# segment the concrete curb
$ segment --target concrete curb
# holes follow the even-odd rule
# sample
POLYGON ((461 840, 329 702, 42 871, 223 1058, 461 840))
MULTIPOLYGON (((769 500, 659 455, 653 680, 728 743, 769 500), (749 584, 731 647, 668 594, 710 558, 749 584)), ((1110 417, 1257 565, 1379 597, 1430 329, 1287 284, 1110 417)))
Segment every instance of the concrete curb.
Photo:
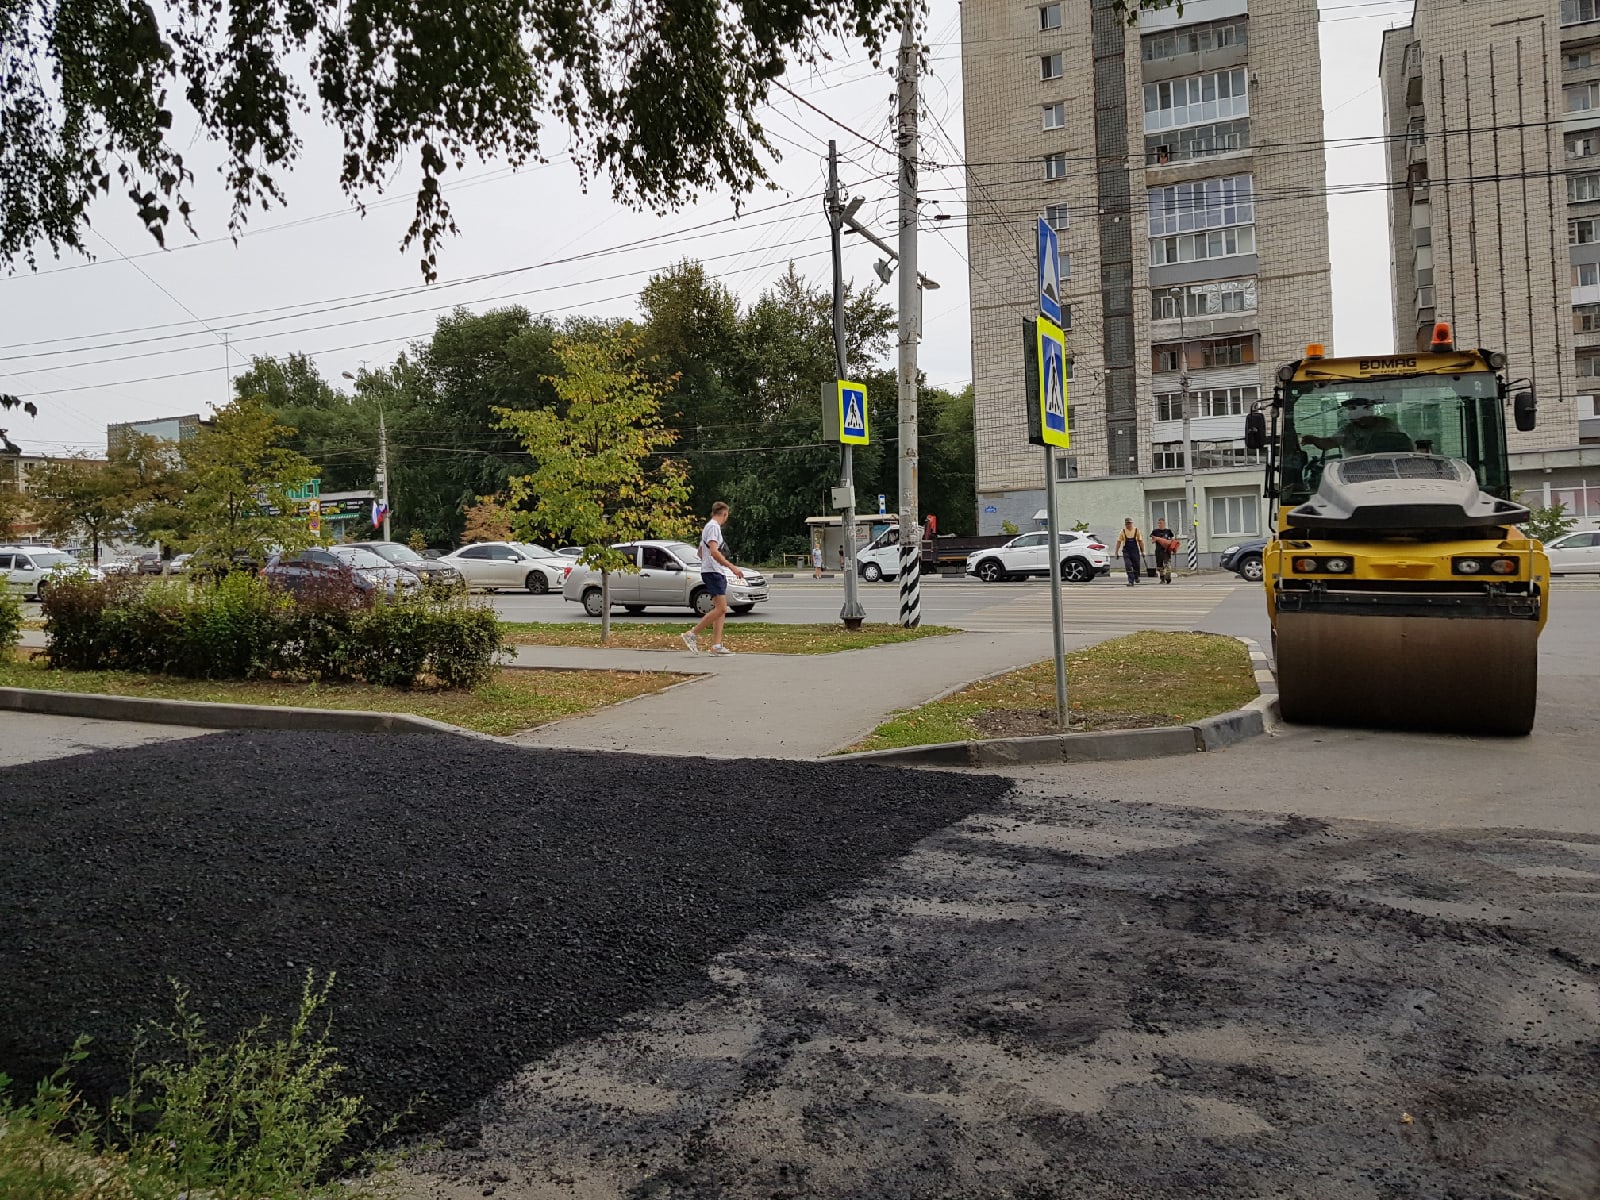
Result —
POLYGON ((251 705, 11 688, 0 688, 0 710, 95 719, 178 725, 211 729, 307 730, 379 733, 444 733, 485 738, 490 737, 440 721, 414 715, 357 710, 333 710, 288 706, 251 705))
POLYGON ((1239 637, 1249 652, 1259 696, 1242 708, 1184 725, 1158 728, 993 739, 831 755, 827 761, 854 761, 923 766, 987 767, 1045 763, 1066 763, 1148 758, 1218 750, 1275 729, 1280 724, 1276 682, 1267 656, 1253 640, 1239 637))

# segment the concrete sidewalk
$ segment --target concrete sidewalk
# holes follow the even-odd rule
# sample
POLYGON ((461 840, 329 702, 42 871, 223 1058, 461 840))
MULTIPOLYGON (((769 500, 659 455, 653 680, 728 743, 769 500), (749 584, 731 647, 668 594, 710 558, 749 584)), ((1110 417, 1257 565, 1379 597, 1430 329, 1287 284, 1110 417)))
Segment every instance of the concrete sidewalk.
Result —
MULTIPOLYGON (((737 654, 725 659, 657 651, 583 650, 561 647, 520 647, 519 666, 582 666, 706 673, 694 686, 643 697, 586 716, 567 719, 517 735, 512 740, 528 745, 670 754, 811 759, 855 742, 894 711, 914 706, 980 678, 1050 657, 1051 641, 1048 628, 1032 633, 962 634, 824 655, 737 654)), ((1069 651, 1101 641, 1104 634, 1069 635, 1069 651)))

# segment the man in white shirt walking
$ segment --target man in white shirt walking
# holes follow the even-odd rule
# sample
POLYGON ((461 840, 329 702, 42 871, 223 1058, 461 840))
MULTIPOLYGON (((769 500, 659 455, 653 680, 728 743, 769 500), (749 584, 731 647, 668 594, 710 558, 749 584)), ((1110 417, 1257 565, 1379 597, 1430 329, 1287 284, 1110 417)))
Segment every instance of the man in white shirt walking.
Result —
POLYGON ((742 580, 744 573, 726 557, 722 528, 729 516, 729 506, 723 500, 713 503, 710 517, 700 535, 699 551, 702 583, 713 599, 713 608, 689 631, 680 636, 691 653, 699 654, 698 635, 709 622, 713 627, 714 643, 709 653, 724 656, 734 653, 723 645, 723 630, 727 612, 727 579, 729 574, 742 580))

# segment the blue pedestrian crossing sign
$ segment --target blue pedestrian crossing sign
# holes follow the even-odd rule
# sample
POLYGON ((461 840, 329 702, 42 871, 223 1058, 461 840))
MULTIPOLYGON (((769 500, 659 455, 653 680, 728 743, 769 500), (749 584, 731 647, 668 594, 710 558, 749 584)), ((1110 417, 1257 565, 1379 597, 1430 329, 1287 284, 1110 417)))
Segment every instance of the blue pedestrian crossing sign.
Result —
POLYGON ((1058 236, 1054 228, 1042 217, 1038 222, 1038 277, 1039 313, 1052 324, 1059 326, 1062 320, 1062 310, 1058 236))
POLYGON ((837 382, 839 442, 849 444, 869 444, 867 393, 865 385, 841 380, 837 382))
POLYGON ((1048 446, 1071 448, 1068 413, 1068 395, 1065 368, 1065 351, 1063 330, 1042 317, 1036 324, 1038 377, 1037 384, 1037 437, 1029 439, 1048 446))

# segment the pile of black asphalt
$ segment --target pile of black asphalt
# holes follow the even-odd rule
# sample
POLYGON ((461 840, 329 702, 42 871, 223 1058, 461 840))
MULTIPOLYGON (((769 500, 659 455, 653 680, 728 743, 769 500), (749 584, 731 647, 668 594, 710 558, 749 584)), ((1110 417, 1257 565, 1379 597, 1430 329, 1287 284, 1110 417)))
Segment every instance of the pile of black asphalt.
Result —
POLYGON ((930 832, 998 802, 1006 781, 840 764, 715 760, 530 750, 453 737, 256 733, 226 734, 0 770, 0 1069, 22 1090, 53 1070, 77 1036, 91 1037, 90 1057, 73 1074, 92 1102, 126 1089, 130 1051, 140 1024, 171 1019, 175 980, 217 1036, 293 1012, 308 971, 336 974, 330 1016, 347 1089, 365 1096, 376 1125, 408 1109, 400 1134, 438 1130, 463 1113, 521 1066, 560 1045, 604 1032, 631 1009, 686 1000, 709 988, 706 964, 748 934, 870 876, 930 832))

